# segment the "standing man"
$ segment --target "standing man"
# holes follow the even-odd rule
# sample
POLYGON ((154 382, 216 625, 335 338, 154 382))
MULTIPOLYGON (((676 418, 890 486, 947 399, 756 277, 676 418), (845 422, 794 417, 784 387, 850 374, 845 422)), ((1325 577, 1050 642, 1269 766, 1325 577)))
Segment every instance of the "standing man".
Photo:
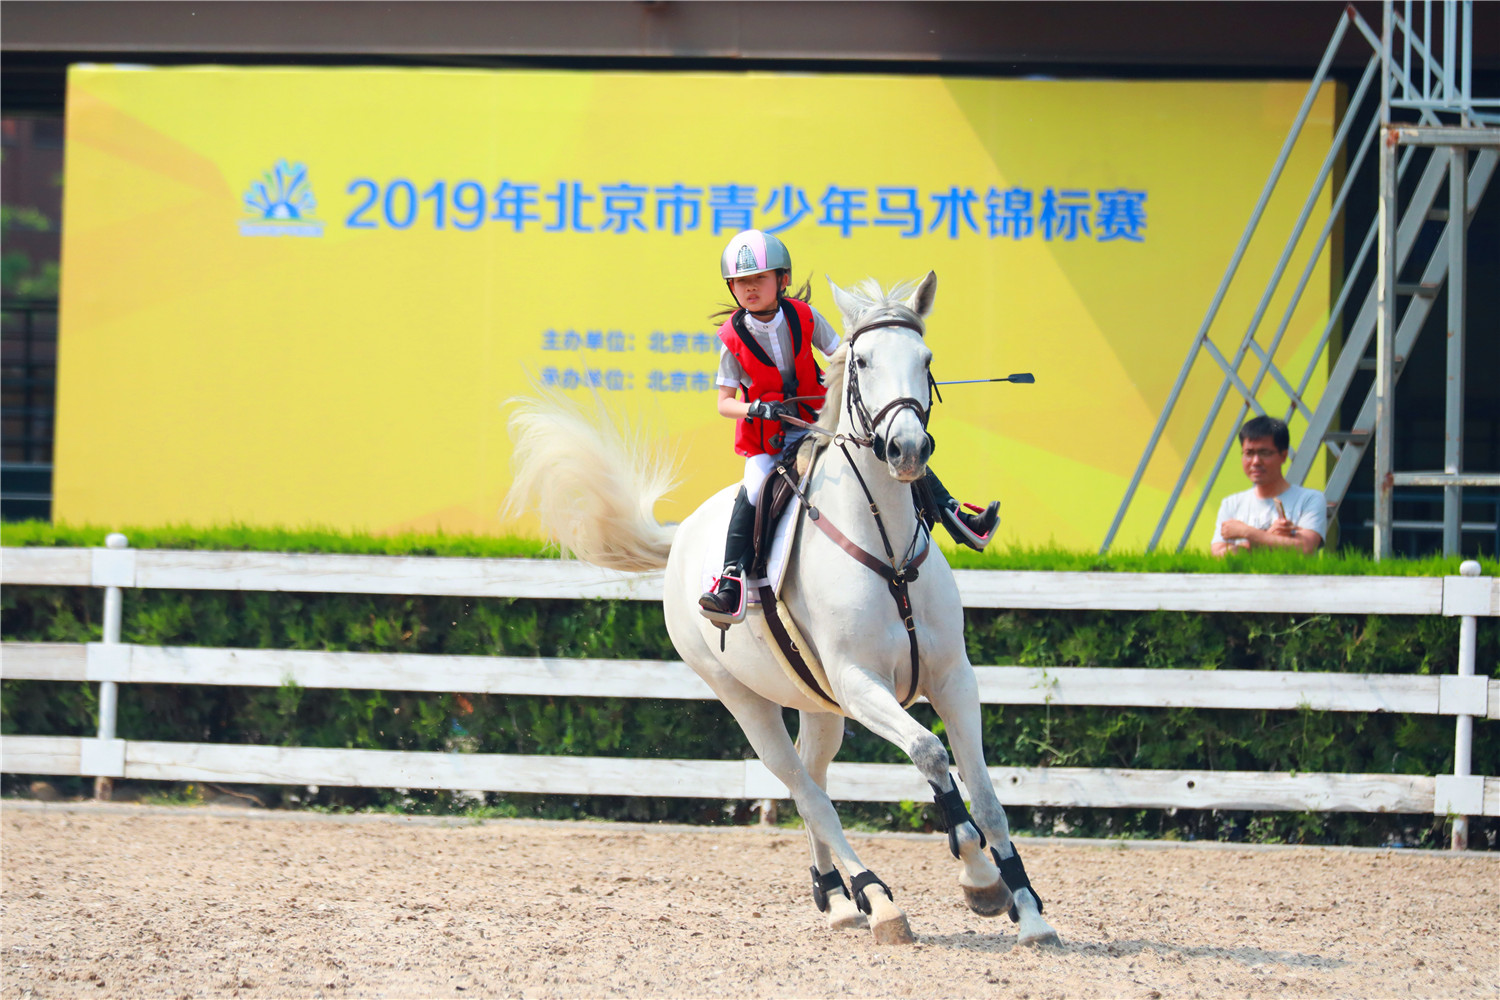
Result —
POLYGON ((1216 557, 1252 548, 1296 548, 1309 555, 1323 543, 1327 525, 1326 500, 1321 492, 1289 484, 1282 471, 1288 457, 1289 435, 1285 422, 1269 416, 1260 416, 1247 421, 1239 432, 1243 469, 1253 487, 1225 498, 1221 503, 1215 520, 1216 530, 1211 543, 1211 551, 1216 557))

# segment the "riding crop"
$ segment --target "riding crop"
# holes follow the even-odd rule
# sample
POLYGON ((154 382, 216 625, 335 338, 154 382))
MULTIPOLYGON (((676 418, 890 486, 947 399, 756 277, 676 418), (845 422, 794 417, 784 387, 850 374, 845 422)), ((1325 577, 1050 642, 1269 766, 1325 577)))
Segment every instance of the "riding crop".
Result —
POLYGON ((1017 373, 1005 377, 984 379, 946 381, 933 383, 940 386, 947 385, 981 383, 1002 382, 1008 382, 1024 384, 1030 384, 1036 382, 1032 373, 1017 373))

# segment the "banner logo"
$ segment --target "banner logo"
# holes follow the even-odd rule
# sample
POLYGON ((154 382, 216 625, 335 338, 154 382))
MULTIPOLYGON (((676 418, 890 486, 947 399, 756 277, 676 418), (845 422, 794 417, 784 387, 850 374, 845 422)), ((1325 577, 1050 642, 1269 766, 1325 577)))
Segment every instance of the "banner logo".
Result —
POLYGON ((317 237, 323 235, 323 223, 314 218, 317 203, 309 182, 306 166, 302 163, 290 164, 284 159, 277 162, 273 169, 263 174, 263 179, 252 184, 243 197, 248 212, 253 218, 239 221, 240 233, 245 236, 282 236, 317 237))

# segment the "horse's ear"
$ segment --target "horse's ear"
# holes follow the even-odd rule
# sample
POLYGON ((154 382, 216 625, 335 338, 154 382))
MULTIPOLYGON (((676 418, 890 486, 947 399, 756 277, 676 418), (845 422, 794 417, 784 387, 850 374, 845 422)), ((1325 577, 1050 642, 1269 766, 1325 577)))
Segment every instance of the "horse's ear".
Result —
POLYGON ((831 290, 835 303, 844 319, 845 324, 847 329, 862 306, 861 303, 853 296, 846 292, 825 275, 831 290))
POLYGON ((934 271, 930 271, 906 302, 906 306, 919 316, 924 317, 928 315, 934 302, 937 278, 934 271))

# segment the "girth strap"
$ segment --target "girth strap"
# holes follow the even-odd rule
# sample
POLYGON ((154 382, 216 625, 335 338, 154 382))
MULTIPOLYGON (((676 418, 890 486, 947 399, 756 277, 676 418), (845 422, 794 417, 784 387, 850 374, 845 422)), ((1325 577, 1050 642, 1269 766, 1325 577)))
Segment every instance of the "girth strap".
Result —
POLYGON ((832 693, 826 690, 806 662, 781 619, 777 610, 777 600, 775 592, 768 582, 760 586, 759 593, 764 620, 787 661, 801 681, 810 689, 835 706, 840 705, 832 693))

